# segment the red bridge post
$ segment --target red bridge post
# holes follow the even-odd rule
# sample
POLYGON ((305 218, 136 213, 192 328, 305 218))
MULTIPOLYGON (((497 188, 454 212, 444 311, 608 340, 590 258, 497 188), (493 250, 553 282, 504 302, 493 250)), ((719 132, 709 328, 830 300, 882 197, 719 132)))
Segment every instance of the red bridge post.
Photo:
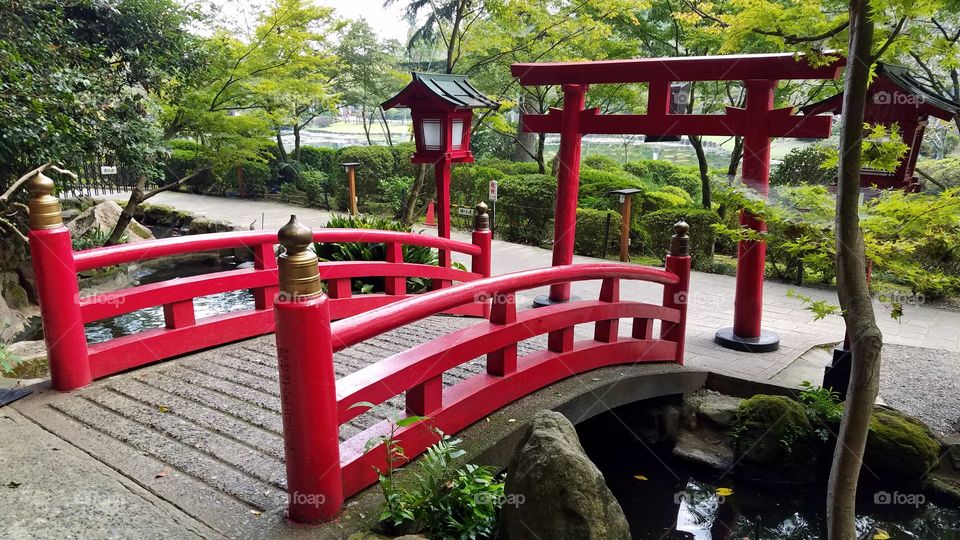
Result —
POLYGON ((674 234, 672 238, 670 252, 666 259, 665 268, 679 277, 678 284, 665 286, 663 296, 663 306, 680 310, 680 317, 678 323, 662 322, 660 335, 661 339, 677 343, 676 361, 682 365, 684 357, 684 348, 691 265, 691 259, 689 255, 689 239, 687 235, 690 226, 683 220, 674 225, 674 234))
MULTIPOLYGON (((492 232, 490 228, 490 218, 488 212, 488 208, 485 203, 481 202, 475 206, 474 225, 474 229, 472 235, 472 243, 480 248, 481 252, 479 254, 472 257, 471 271, 482 276, 483 279, 491 276, 492 256, 492 232)), ((490 304, 485 302, 483 313, 483 317, 489 317, 490 311, 490 304)))
POLYGON ((61 391, 68 391, 85 386, 92 380, 83 321, 79 301, 79 292, 70 232, 63 224, 58 198, 51 195, 55 183, 48 177, 38 172, 28 182, 28 188, 32 196, 29 202, 29 246, 41 307, 41 315, 53 387, 61 391))
POLYGON ((312 231, 291 216, 290 222, 278 231, 278 239, 285 251, 278 260, 280 291, 274 303, 281 404, 283 423, 288 499, 288 519, 300 524, 314 524, 333 518, 341 509, 344 497, 340 465, 338 412, 328 300, 321 288, 317 256, 308 249, 312 239, 312 231))

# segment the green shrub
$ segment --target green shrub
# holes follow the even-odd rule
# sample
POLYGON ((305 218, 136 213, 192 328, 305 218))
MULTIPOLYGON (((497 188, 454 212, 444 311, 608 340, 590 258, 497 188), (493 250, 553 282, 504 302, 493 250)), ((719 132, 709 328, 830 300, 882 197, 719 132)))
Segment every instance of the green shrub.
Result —
MULTIPOLYGON (((170 141, 170 156, 167 164, 176 177, 169 180, 173 180, 185 177, 204 167, 209 166, 209 160, 206 159, 202 145, 190 140, 178 139, 170 141)), ((210 192, 216 184, 216 177, 210 172, 204 172, 186 182, 187 189, 193 193, 201 194, 210 192)))
POLYGON ((451 178, 451 203, 455 204, 472 206, 479 202, 487 200, 489 195, 489 183, 492 179, 498 181, 506 175, 496 168, 480 165, 468 164, 453 166, 451 178))
MULTIPOLYGON (((383 197, 377 192, 380 180, 395 176, 396 162, 393 152, 387 146, 353 146, 340 149, 337 154, 337 163, 352 162, 360 163, 356 170, 356 184, 357 196, 360 201, 369 201, 384 202, 383 197)), ((348 186, 343 168, 337 165, 337 172, 331 176, 336 198, 341 207, 348 207, 348 186)))
POLYGON ((773 170, 770 179, 770 185, 795 185, 804 184, 829 185, 835 182, 837 173, 834 168, 825 169, 820 166, 829 158, 831 153, 829 149, 820 145, 813 145, 793 149, 785 156, 780 165, 773 170))
POLYGON ((529 174, 517 176, 506 176, 500 182, 498 207, 498 225, 506 240, 537 246, 545 245, 552 236, 554 209, 554 202, 556 194, 556 179, 550 175, 529 174))
POLYGON ((392 176, 409 177, 415 177, 417 172, 418 165, 410 162, 415 149, 415 143, 411 142, 396 143, 390 148, 395 160, 395 167, 392 176))
POLYGON ((285 183, 280 186, 279 194, 282 201, 287 202, 299 203, 305 201, 307 197, 305 192, 299 189, 295 183, 285 183))
POLYGON ((414 178, 408 177, 396 177, 396 176, 381 181, 379 189, 381 193, 386 199, 393 216, 398 217, 402 214, 408 193, 414 178))
POLYGON ((327 197, 329 186, 329 181, 326 174, 318 170, 306 170, 301 173, 299 178, 298 187, 306 194, 307 202, 313 206, 327 206, 327 197))
POLYGON ((625 172, 613 172, 590 169, 581 169, 580 176, 579 199, 594 198, 605 198, 609 200, 612 209, 617 205, 617 198, 606 194, 610 191, 629 188, 642 189, 648 189, 653 186, 643 180, 625 172))
POLYGON ((690 173, 688 172, 678 171, 673 174, 669 175, 664 182, 658 184, 658 186, 665 187, 675 187, 680 189, 690 196, 691 200, 699 202, 702 198, 702 183, 699 174, 690 173))
MULTIPOLYGON (((353 242, 323 243, 313 243, 313 249, 321 261, 386 261, 386 251, 384 244, 353 242)), ((411 232, 411 228, 392 220, 380 217, 335 215, 329 220, 325 227, 330 228, 343 228, 372 229, 411 232)), ((403 262, 414 264, 438 265, 438 256, 430 247, 403 245, 403 262)), ((361 293, 380 292, 386 290, 383 277, 365 277, 352 280, 352 289, 361 293)), ((407 293, 414 294, 425 292, 430 289, 431 279, 411 277, 407 279, 407 293)))
MULTIPOLYGON (((938 160, 924 160, 918 163, 916 168, 931 176, 941 184, 948 188, 953 187, 960 187, 960 157, 950 157, 938 160)), ((921 181, 923 181, 927 190, 940 192, 941 188, 935 184, 921 177, 921 181)))
POLYGON ((619 162, 608 156, 600 154, 596 154, 585 157, 582 161, 582 165, 589 168, 611 172, 623 171, 624 169, 619 162))
POLYGON ((649 178, 650 173, 650 169, 647 164, 647 160, 642 160, 638 161, 628 162, 621 167, 627 172, 639 178, 649 178))
MULTIPOLYGON (((614 245, 618 243, 621 214, 615 211, 590 209, 591 208, 578 208, 574 252, 587 256, 600 257, 604 252, 604 241, 606 229, 607 216, 610 215, 609 237, 608 241, 612 240, 614 245)), ((608 251, 612 247, 608 245, 608 251)))
POLYGON ((496 169, 507 175, 515 176, 517 175, 536 174, 540 173, 538 164, 534 162, 519 162, 501 159, 488 159, 481 164, 496 169))
POLYGON ((624 167, 624 169, 638 176, 648 179, 657 185, 665 183, 667 179, 676 173, 684 170, 670 162, 662 160, 641 160, 639 161, 627 163, 624 167))
POLYGON ((664 209, 642 216, 641 221, 644 236, 649 242, 649 249, 652 255, 664 257, 669 251, 671 237, 674 233, 673 227, 676 222, 683 220, 690 224, 689 241, 692 264, 697 268, 706 267, 712 261, 712 249, 715 232, 712 225, 721 221, 716 211, 699 208, 689 207, 664 209))
POLYGON ((678 193, 675 191, 664 189, 656 189, 658 190, 649 191, 635 195, 634 208, 634 213, 637 216, 665 209, 687 207, 692 206, 692 201, 689 195, 684 192, 678 193))
POLYGON ((308 146, 302 146, 300 150, 299 160, 306 168, 318 171, 322 171, 328 174, 332 172, 339 167, 337 164, 337 150, 332 148, 308 146))
POLYGON ((239 193, 239 189, 238 168, 242 168, 244 181, 244 192, 247 197, 262 197, 267 191, 267 187, 272 179, 272 172, 270 168, 266 163, 260 162, 247 162, 238 167, 230 167, 223 175, 223 184, 225 189, 239 193))

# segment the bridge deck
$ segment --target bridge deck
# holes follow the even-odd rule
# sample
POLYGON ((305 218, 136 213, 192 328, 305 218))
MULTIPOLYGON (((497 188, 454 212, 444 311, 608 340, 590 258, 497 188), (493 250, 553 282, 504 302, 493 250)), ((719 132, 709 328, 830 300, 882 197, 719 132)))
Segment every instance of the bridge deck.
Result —
MULTIPOLYGON (((229 536, 250 536, 269 520, 259 519, 263 513, 282 513, 287 501, 275 344, 272 334, 191 355, 98 381, 86 388, 67 394, 43 390, 15 404, 16 409, 59 437, 66 440, 168 500, 178 500, 190 514, 229 536)), ((335 354, 335 370, 339 378, 395 353, 478 322, 478 319, 436 316, 412 326, 401 328, 335 354)), ((348 438, 402 409, 402 396, 341 426, 341 439, 348 438)), ((443 375, 447 386, 485 370, 483 359, 477 359, 443 375)), ((545 336, 519 344, 519 355, 546 348, 545 336)))

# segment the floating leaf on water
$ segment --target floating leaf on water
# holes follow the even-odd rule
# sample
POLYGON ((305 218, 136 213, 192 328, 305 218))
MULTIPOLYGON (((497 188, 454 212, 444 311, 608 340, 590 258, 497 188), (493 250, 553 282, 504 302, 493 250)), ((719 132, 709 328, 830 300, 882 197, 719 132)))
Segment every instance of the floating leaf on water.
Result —
POLYGON ((168 406, 164 405, 159 405, 158 408, 159 412, 163 413, 167 413, 171 410, 170 409, 168 406))
POLYGON ((725 487, 721 487, 714 490, 717 495, 725 497, 733 495, 734 493, 733 489, 725 487))
POLYGON ((634 478, 641 481, 645 481, 649 479, 646 476, 642 475, 634 475, 634 478))
POLYGON ((885 530, 881 529, 877 529, 877 530, 873 537, 874 540, 890 540, 891 537, 889 535, 885 530))

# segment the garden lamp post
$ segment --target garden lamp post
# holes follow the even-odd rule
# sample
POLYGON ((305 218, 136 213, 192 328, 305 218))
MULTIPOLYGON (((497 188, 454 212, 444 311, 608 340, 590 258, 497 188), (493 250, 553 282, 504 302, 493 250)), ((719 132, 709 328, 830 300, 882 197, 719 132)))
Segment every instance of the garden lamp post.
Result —
POLYGON ((618 195, 622 211, 620 247, 620 262, 629 262, 630 225, 631 221, 632 199, 635 194, 643 190, 632 188, 608 191, 606 195, 618 195))
POLYGON ((345 162, 340 164, 345 170, 347 175, 348 185, 349 208, 352 216, 356 216, 358 213, 355 174, 356 168, 360 166, 361 164, 357 162, 345 162))
MULTIPOLYGON (((452 163, 472 162, 474 158, 470 150, 472 110, 476 108, 498 108, 499 104, 489 99, 470 84, 465 76, 457 75, 413 72, 412 81, 395 96, 381 105, 384 110, 396 107, 407 107, 411 110, 415 148, 411 162, 417 164, 434 164, 437 190, 438 237, 450 238, 450 175, 452 163)), ((439 266, 450 267, 450 254, 445 250, 439 250, 439 266)))

